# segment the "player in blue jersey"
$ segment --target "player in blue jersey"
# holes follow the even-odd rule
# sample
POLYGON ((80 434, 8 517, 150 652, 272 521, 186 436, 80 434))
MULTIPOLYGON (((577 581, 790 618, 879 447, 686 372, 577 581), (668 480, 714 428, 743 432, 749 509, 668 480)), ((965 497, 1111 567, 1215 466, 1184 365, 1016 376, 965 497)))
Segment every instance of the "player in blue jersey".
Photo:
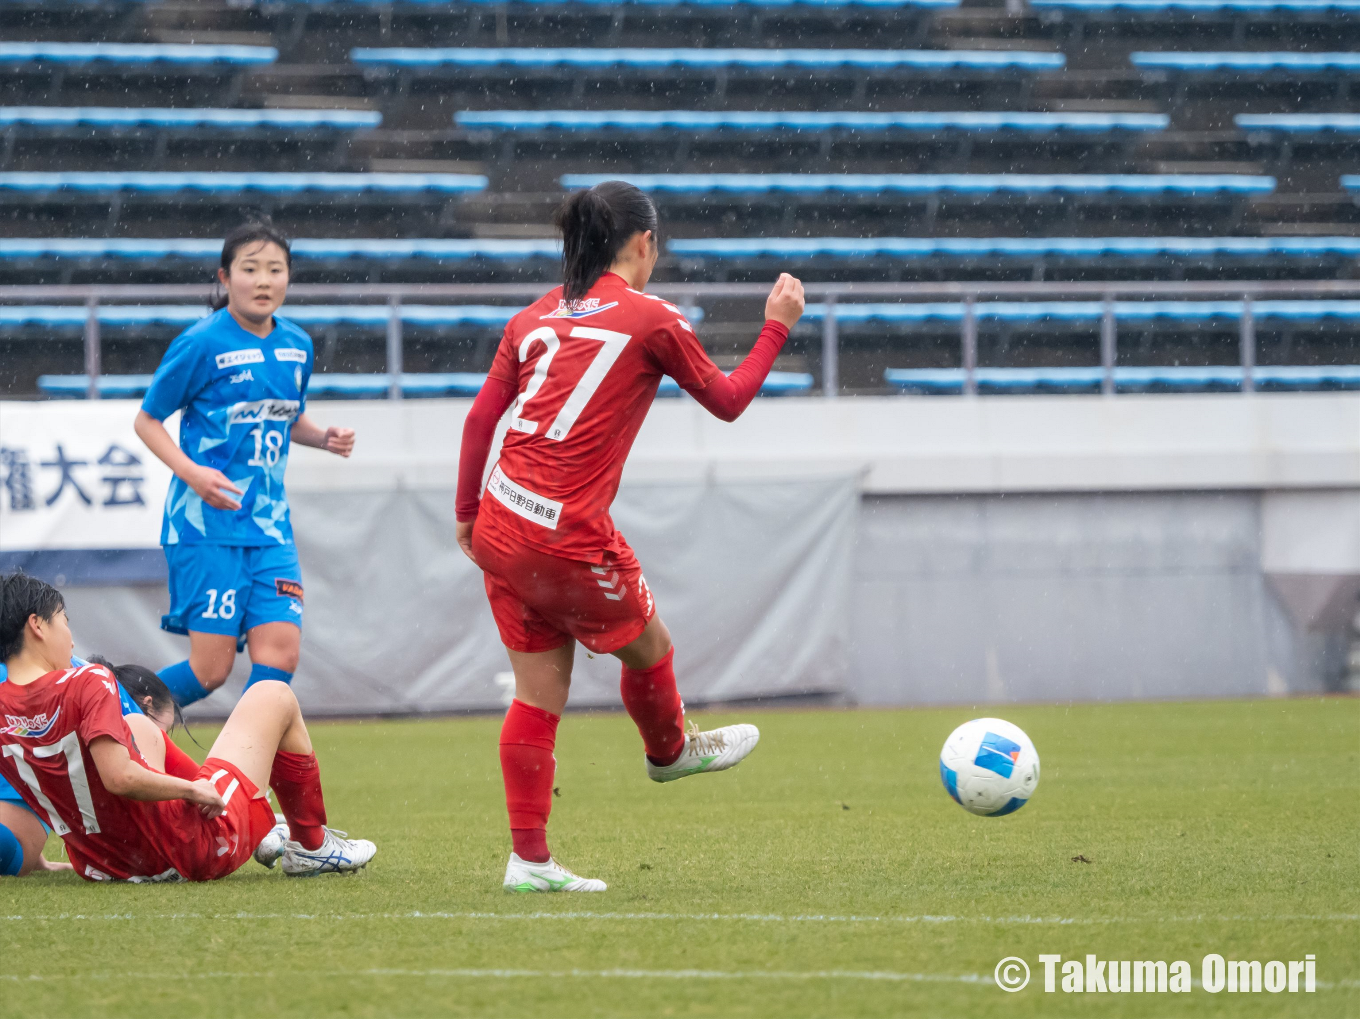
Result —
POLYGON ((348 457, 354 445, 353 429, 320 426, 306 415, 306 391, 313 367, 313 342, 302 329, 275 313, 285 298, 291 263, 288 242, 269 222, 254 222, 234 229, 225 239, 218 276, 226 295, 214 303, 215 312, 181 334, 169 347, 146 394, 134 425, 139 437, 174 472, 166 503, 161 541, 168 561, 171 605, 161 627, 190 637, 190 657, 159 672, 181 707, 201 699, 225 682, 244 639, 253 665, 248 685, 267 679, 290 682, 299 659, 304 590, 283 482, 292 440, 348 457), (161 422, 181 410, 178 445, 161 422))

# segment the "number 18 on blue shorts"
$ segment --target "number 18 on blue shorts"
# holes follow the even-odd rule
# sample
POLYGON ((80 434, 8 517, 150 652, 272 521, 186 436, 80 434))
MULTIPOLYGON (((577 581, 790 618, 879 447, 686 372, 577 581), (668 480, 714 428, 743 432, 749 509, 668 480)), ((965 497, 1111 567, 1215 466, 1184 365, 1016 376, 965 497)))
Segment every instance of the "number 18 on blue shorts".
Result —
POLYGON ((287 621, 301 627, 303 615, 303 589, 296 546, 291 542, 282 545, 260 546, 235 546, 200 544, 176 544, 163 546, 169 569, 170 613, 162 617, 162 629, 182 635, 194 631, 241 637, 258 624, 287 621))

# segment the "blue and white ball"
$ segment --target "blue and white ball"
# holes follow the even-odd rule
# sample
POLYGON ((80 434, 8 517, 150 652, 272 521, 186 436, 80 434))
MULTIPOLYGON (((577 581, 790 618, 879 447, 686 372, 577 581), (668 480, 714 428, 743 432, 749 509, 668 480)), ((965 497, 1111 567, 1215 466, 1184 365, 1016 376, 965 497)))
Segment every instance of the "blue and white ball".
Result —
POLYGON ((953 731, 946 741, 940 755, 940 775, 948 794, 966 810, 977 815, 997 817, 1012 813, 1024 806, 1036 789, 1040 774, 1039 756, 1031 740, 1018 726, 997 718, 980 718, 965 723, 953 731))

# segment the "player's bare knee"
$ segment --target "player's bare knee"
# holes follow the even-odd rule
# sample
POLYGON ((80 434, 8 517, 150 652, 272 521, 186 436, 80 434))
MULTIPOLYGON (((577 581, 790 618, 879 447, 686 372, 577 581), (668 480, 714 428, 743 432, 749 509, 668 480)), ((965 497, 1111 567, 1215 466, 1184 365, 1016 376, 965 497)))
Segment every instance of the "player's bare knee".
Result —
POLYGON ((234 650, 224 654, 207 654, 197 657, 191 652, 190 665, 195 677, 203 688, 210 693, 223 685, 231 673, 235 659, 234 650))
POLYGON ((251 702, 265 708, 282 722, 285 729, 301 716, 300 704, 290 686, 280 681, 266 680, 251 685, 242 695, 241 703, 251 702))

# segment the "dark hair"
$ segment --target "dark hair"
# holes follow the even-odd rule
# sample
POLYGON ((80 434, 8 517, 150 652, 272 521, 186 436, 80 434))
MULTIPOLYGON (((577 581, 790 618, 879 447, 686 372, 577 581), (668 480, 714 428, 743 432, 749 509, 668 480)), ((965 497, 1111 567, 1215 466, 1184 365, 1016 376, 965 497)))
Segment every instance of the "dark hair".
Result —
POLYGON ((48 622, 65 607, 63 597, 57 589, 42 581, 20 571, 0 576, 0 661, 7 661, 22 651, 26 623, 33 614, 48 622))
POLYGON ((90 655, 88 661, 108 668, 114 675, 118 682, 140 707, 146 708, 142 701, 148 697, 151 702, 151 709, 158 713, 172 711, 176 724, 182 724, 182 717, 179 706, 168 688, 156 673, 146 667, 136 664, 114 665, 101 655, 90 655))
MULTIPOLYGON (((288 267, 291 272, 291 251, 289 242, 282 232, 278 230, 268 218, 245 222, 231 230, 225 237, 220 259, 220 267, 230 273, 231 266, 238 252, 242 247, 259 243, 274 243, 282 249, 288 267)), ((208 302, 213 311, 222 310, 228 303, 228 295, 220 288, 220 284, 216 284, 208 302)))
POLYGON ((655 241, 658 225, 656 209, 649 197, 633 185, 623 181, 611 180, 569 195, 555 213, 553 223, 563 234, 563 298, 568 301, 579 300, 605 273, 627 241, 636 233, 651 230, 655 241))

